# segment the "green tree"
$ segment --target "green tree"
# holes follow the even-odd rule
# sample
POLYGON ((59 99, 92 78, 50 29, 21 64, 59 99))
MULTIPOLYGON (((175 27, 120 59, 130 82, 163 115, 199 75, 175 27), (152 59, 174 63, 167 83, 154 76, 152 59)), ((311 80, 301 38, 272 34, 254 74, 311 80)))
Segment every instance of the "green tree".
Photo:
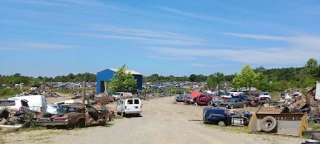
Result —
POLYGON ((127 68, 125 64, 112 76, 114 77, 110 80, 109 85, 108 87, 110 91, 114 92, 121 91, 133 91, 137 89, 137 81, 136 81, 131 73, 126 73, 126 70, 127 68))
POLYGON ((310 58, 307 62, 305 66, 305 67, 310 69, 318 67, 318 61, 316 59, 312 58, 310 58))
POLYGON ((236 78, 236 82, 238 82, 240 86, 243 86, 247 88, 248 89, 249 87, 249 93, 251 96, 251 88, 256 82, 257 81, 259 80, 260 74, 261 73, 255 73, 253 69, 248 65, 245 65, 241 70, 240 74, 237 74, 235 78, 236 78))
POLYGON ((197 78, 198 77, 194 74, 192 74, 189 76, 189 80, 192 82, 195 82, 197 78))
POLYGON ((212 87, 216 87, 217 85, 218 89, 218 94, 220 97, 220 92, 221 88, 225 81, 225 78, 223 73, 217 72, 209 76, 207 80, 207 85, 209 81, 209 87, 214 86, 212 87))

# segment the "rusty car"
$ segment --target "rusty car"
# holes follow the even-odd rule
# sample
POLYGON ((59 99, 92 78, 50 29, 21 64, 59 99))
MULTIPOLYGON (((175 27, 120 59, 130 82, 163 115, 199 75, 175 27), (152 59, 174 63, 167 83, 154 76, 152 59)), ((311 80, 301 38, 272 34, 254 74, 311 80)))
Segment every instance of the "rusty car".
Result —
POLYGON ((35 123, 36 125, 43 126, 47 126, 47 128, 56 127, 65 127, 69 129, 71 129, 75 127, 84 127, 92 125, 105 125, 106 122, 109 121, 110 117, 110 110, 104 105, 102 105, 95 107, 89 105, 81 104, 69 104, 65 105, 62 105, 61 108, 60 113, 58 114, 47 116, 42 116, 38 117, 35 123))

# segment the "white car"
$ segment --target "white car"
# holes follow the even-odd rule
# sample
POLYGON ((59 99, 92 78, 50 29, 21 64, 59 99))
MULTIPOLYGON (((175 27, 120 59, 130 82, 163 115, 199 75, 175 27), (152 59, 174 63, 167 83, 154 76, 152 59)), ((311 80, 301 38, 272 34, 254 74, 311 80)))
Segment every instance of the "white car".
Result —
POLYGON ((20 100, 24 99, 28 101, 28 105, 29 105, 31 111, 39 112, 42 113, 46 113, 47 109, 47 104, 46 97, 42 95, 29 95, 29 96, 13 97, 7 99, 10 100, 20 100))
POLYGON ((4 99, 0 100, 0 112, 5 109, 9 110, 10 111, 15 111, 23 113, 31 111, 30 110, 30 108, 28 104, 28 101, 24 99, 18 100, 19 99, 15 100, 7 100, 4 99))
POLYGON ((138 98, 128 98, 124 99, 120 99, 119 101, 117 101, 116 109, 116 113, 122 116, 124 116, 128 114, 134 114, 140 116, 140 115, 142 111, 142 103, 140 99, 138 98))
POLYGON ((271 97, 269 93, 270 92, 261 92, 259 96, 259 98, 266 98, 271 99, 271 97))

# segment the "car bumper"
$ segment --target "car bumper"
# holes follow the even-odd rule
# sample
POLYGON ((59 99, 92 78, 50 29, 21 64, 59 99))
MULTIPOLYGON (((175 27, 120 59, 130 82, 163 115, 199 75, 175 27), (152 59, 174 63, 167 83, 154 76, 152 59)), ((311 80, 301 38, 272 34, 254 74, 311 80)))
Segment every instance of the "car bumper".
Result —
POLYGON ((137 114, 143 112, 140 110, 137 110, 133 111, 125 111, 125 114, 137 114))
POLYGON ((38 119, 35 123, 35 125, 42 126, 57 126, 64 125, 68 125, 68 120, 61 120, 47 121, 42 120, 38 121, 38 119))

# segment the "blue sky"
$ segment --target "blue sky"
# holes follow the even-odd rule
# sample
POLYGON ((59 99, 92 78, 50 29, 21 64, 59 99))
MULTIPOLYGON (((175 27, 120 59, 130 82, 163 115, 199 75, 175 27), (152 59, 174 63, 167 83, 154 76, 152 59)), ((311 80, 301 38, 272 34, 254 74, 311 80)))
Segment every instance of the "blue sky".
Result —
POLYGON ((151 0, 27 0, 0 0, 0 74, 7 75, 17 73, 32 76, 52 76, 81 73, 86 72, 95 73, 107 68, 117 68, 126 63, 130 69, 149 75, 156 73, 163 75, 189 75, 193 73, 208 75, 218 71, 227 74, 238 72, 245 64, 249 64, 253 67, 263 66, 267 68, 292 67, 303 66, 310 57, 320 60, 320 0, 262 0, 258 1, 254 0, 239 1, 234 0, 151 0))

